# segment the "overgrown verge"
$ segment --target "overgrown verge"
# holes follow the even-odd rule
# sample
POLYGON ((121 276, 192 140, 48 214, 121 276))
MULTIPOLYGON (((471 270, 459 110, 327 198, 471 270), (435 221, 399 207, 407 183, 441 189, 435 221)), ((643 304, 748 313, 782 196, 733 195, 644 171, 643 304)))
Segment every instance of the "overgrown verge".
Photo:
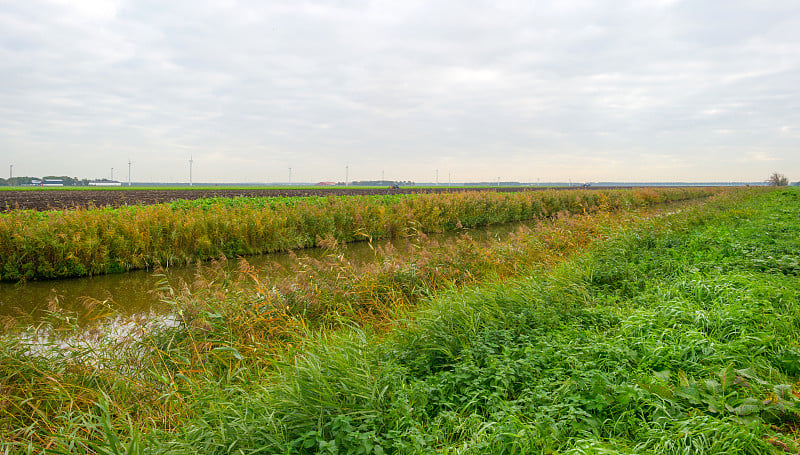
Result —
POLYGON ((306 278, 282 287, 247 278, 255 292, 224 274, 171 296, 183 311, 178 326, 151 332, 145 343, 131 343, 130 369, 115 364, 120 377, 109 375, 102 363, 115 361, 105 351, 71 350, 55 368, 46 358, 37 363, 8 341, 1 361, 11 372, 22 369, 8 361, 15 357, 32 367, 2 384, 5 390, 27 389, 28 397, 2 396, 13 429, 8 440, 22 451, 27 439, 33 452, 47 444, 62 451, 214 453, 383 453, 757 453, 794 448, 795 406, 798 313, 790 304, 800 296, 796 279, 797 193, 787 192, 724 201, 649 221, 609 216, 604 222, 574 217, 515 236, 543 250, 538 263, 555 264, 557 258, 587 244, 590 237, 623 235, 586 257, 554 268, 528 265, 523 241, 496 242, 495 246, 476 246, 462 238, 463 247, 421 248, 414 260, 379 278, 378 270, 348 275, 345 263, 326 280, 327 268, 305 263, 306 278), (439 289, 482 281, 495 270, 501 278, 534 270, 534 278, 437 299, 387 336, 373 324, 338 331, 305 329, 386 320, 403 295, 412 296, 409 305, 439 289), (275 352, 294 349, 293 361, 275 368, 275 352), (48 387, 62 393, 61 399, 40 400, 48 387), (75 387, 72 375, 87 378, 75 387))
POLYGON ((141 438, 156 451, 175 453, 500 453, 641 454, 796 453, 800 412, 797 389, 800 372, 800 283, 797 275, 800 192, 781 189, 763 196, 662 218, 629 231, 590 254, 528 279, 437 299, 381 342, 368 330, 357 328, 315 336, 276 375, 258 379, 256 386, 236 386, 238 380, 212 387, 194 410, 195 416, 172 435, 157 433, 141 438))
POLYGON ((156 205, 101 209, 38 212, 21 210, 0 215, 0 280, 9 281, 84 276, 183 264, 225 256, 229 258, 254 254, 317 246, 320 240, 331 236, 339 242, 390 237, 404 235, 410 230, 432 232, 553 216, 559 212, 571 214, 647 206, 658 203, 703 197, 723 190, 711 188, 668 188, 658 189, 591 191, 546 191, 507 193, 492 192, 378 196, 341 196, 298 198, 216 198, 156 205))
MULTIPOLYGON (((299 259, 286 274, 273 270, 255 270, 244 260, 236 273, 222 261, 214 261, 191 282, 162 283, 162 298, 173 306, 174 316, 115 320, 94 328, 91 321, 104 321, 113 313, 105 302, 88 301, 86 311, 74 314, 52 306, 50 317, 28 330, 35 322, 10 318, 0 321, 7 334, 1 345, 0 376, 5 377, 0 422, 12 431, 4 438, 10 441, 32 441, 45 446, 57 438, 99 437, 84 420, 87 415, 103 397, 118 415, 133 407, 135 427, 171 429, 186 418, 191 400, 211 381, 227 376, 231 361, 239 367, 237 371, 264 372, 270 370, 275 359, 302 341, 308 331, 329 330, 349 324, 383 327, 425 298, 439 291, 521 275, 555 262, 616 226, 634 222, 647 213, 637 211, 575 216, 561 215, 553 220, 528 227, 522 226, 506 239, 493 237, 479 240, 463 233, 458 239, 437 242, 418 230, 404 247, 376 247, 374 260, 363 264, 347 262, 334 238, 325 238, 326 255, 320 259, 299 259)), ((652 210, 675 210, 674 204, 652 210)))

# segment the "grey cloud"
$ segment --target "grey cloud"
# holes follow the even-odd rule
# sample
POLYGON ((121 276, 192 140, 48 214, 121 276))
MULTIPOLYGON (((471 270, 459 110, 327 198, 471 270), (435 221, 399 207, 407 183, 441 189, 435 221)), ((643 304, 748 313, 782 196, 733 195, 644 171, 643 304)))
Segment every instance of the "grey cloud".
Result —
POLYGON ((798 125, 797 88, 800 9, 789 2, 550 2, 546 5, 529 2, 295 2, 280 4, 253 2, 128 2, 77 12, 71 5, 29 2, 0 7, 0 145, 20 169, 58 165, 57 149, 78 158, 59 163, 73 174, 105 172, 106 164, 137 157, 143 179, 180 175, 182 171, 159 169, 180 166, 192 152, 210 179, 280 180, 289 164, 309 180, 329 180, 348 162, 367 179, 388 165, 410 174, 394 178, 429 179, 432 167, 457 166, 462 177, 482 181, 494 175, 529 175, 525 163, 547 180, 576 176, 576 160, 592 164, 582 178, 622 179, 648 168, 650 178, 659 180, 658 161, 676 178, 692 179, 763 173, 772 168, 746 165, 746 157, 770 156, 790 174, 800 163, 790 151, 796 140, 785 128, 798 125), (731 163, 708 169, 702 154, 731 163), (47 158, 22 164, 26 155, 47 158))

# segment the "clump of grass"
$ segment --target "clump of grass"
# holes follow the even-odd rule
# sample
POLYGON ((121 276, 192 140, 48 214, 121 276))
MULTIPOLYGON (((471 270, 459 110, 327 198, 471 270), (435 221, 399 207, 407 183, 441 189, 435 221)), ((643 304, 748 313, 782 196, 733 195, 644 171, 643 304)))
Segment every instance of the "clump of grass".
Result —
POLYGON ((79 325, 77 316, 54 308, 49 317, 39 322, 39 326, 22 331, 18 327, 0 338, 0 438, 6 445, 26 451, 25 447, 38 447, 36 451, 53 446, 55 435, 79 444, 72 449, 87 448, 78 442, 101 438, 102 433, 95 432, 85 425, 86 413, 95 409, 98 401, 105 396, 115 414, 141 420, 140 425, 170 428, 185 414, 181 400, 162 401, 158 399, 170 391, 164 384, 154 380, 151 374, 164 368, 152 355, 150 345, 146 354, 142 349, 142 341, 166 326, 158 320, 123 321, 119 319, 111 323, 102 331, 79 325))

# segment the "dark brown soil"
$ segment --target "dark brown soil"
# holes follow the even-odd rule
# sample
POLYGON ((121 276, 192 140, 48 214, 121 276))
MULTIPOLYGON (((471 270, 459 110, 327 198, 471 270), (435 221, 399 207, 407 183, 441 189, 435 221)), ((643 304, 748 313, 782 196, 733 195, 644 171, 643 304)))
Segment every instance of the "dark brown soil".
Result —
POLYGON ((518 187, 480 188, 403 188, 399 189, 357 188, 282 189, 217 189, 177 190, 171 189, 159 190, 155 189, 107 190, 58 190, 54 189, 21 191, 0 191, 0 211, 8 211, 18 209, 30 209, 39 211, 54 209, 70 209, 77 208, 156 204, 181 199, 189 200, 213 197, 271 197, 343 195, 409 194, 418 193, 435 193, 473 191, 490 191, 511 192, 539 190, 544 188, 518 187))

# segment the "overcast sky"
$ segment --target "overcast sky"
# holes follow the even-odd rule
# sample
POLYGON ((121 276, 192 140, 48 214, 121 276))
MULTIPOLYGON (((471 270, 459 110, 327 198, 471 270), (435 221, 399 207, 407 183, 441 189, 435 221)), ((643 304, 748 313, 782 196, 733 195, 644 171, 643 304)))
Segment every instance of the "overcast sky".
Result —
POLYGON ((800 4, 797 0, 465 1, 406 0, 270 1, 130 0, 0 0, 0 161, 17 176, 69 175, 84 178, 110 177, 126 180, 130 159, 133 181, 187 181, 191 155, 195 182, 285 182, 292 167, 292 181, 344 180, 346 164, 351 180, 381 178, 433 182, 437 168, 440 182, 501 180, 538 181, 758 181, 777 171, 800 180, 800 4))

